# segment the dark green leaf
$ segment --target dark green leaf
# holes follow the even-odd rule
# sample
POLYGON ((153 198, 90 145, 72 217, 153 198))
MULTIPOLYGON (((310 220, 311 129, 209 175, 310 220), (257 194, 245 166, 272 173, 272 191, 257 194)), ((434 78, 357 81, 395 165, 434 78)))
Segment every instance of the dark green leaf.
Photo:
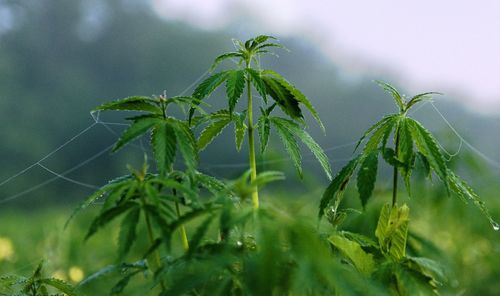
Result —
POLYGON ((301 153, 295 138, 293 134, 285 127, 278 122, 273 122, 279 137, 281 140, 294 165, 297 170, 300 177, 302 178, 301 153))
POLYGON ((169 122, 170 122, 176 136, 179 149, 184 159, 184 162, 188 169, 195 170, 198 160, 198 153, 197 144, 194 136, 191 130, 188 125, 184 122, 171 118, 169 118, 169 122))
POLYGON ((357 185, 360 198, 363 207, 364 209, 370 197, 371 197, 374 187, 377 175, 378 161, 378 150, 374 150, 364 157, 361 162, 357 177, 357 185))
POLYGON ((227 59, 234 58, 241 58, 242 56, 242 54, 238 52, 228 52, 230 53, 225 53, 221 55, 218 56, 214 61, 209 71, 211 72, 223 61, 227 59))
POLYGON ((193 93, 193 97, 200 99, 206 98, 208 96, 219 86, 227 79, 229 74, 231 71, 232 70, 226 71, 225 71, 217 73, 209 77, 197 86, 193 93))
POLYGON ((161 175, 167 174, 165 173, 170 170, 175 159, 176 149, 176 144, 177 142, 174 131, 167 122, 161 122, 154 127, 152 133, 151 138, 151 142, 153 149, 154 154, 158 169, 161 175))
POLYGON ((385 116, 380 120, 369 128, 358 141, 354 149, 354 153, 355 152, 364 139, 372 132, 376 129, 377 129, 382 125, 388 122, 389 121, 395 119, 393 118, 399 115, 397 114, 393 114, 385 116))
POLYGON ((243 92, 245 84, 245 79, 244 70, 230 70, 227 75, 226 86, 226 93, 229 99, 229 111, 231 115, 237 103, 243 92))
POLYGON ((266 104, 267 104, 267 97, 266 86, 261 76, 261 72, 253 69, 251 68, 247 68, 245 69, 251 81, 255 88, 263 99, 266 104))
POLYGON ((263 80, 266 86, 266 93, 272 97, 277 103, 284 112, 293 119, 300 119, 303 117, 301 111, 299 107, 299 102, 293 95, 293 94, 282 85, 280 83, 276 78, 269 76, 262 76, 262 80, 263 80))
POLYGON ((235 124, 235 142, 237 150, 240 151, 241 149, 244 138, 247 128, 245 124, 246 114, 246 112, 242 112, 244 113, 239 114, 236 116, 234 116, 233 120, 235 124))
POLYGON ((395 101, 401 111, 404 111, 405 109, 405 105, 401 96, 397 89, 395 88, 391 85, 387 83, 380 81, 375 81, 378 85, 382 87, 383 89, 391 94, 395 101))
POLYGON ((85 240, 92 236, 98 229, 106 225, 112 221, 120 215, 134 207, 138 205, 133 202, 127 202, 127 203, 117 206, 106 211, 102 213, 94 219, 86 235, 85 240))
POLYGON ((43 278, 45 279, 40 279, 40 281, 39 282, 53 287, 69 296, 76 296, 81 295, 81 294, 77 292, 73 286, 66 282, 59 279, 53 278, 43 278))
POLYGON ((434 92, 427 92, 425 93, 424 93, 416 95, 410 99, 406 105, 406 110, 408 110, 414 105, 421 101, 430 99, 431 97, 431 95, 442 95, 442 93, 434 92))
POLYGON ((231 121, 229 118, 228 118, 212 122, 204 128, 199 137, 197 146, 198 146, 199 151, 201 151, 216 138, 231 121))
POLYGON ((325 210, 331 202, 336 196, 339 191, 344 191, 349 181, 349 180, 353 173, 360 160, 359 156, 350 161, 347 165, 343 167, 340 171, 333 179, 323 194, 320 204, 318 216, 321 220, 325 210))
POLYGON ((377 127, 367 142, 363 150, 363 154, 365 154, 369 153, 374 150, 376 150, 379 148, 379 144, 383 141, 392 130, 399 120, 399 117, 395 116, 391 117, 383 123, 377 127))
POLYGON ((159 118, 146 117, 148 118, 143 118, 137 119, 124 131, 119 139, 111 151, 115 152, 134 139, 140 136, 145 133, 151 128, 159 122, 159 118))
POLYGON ((410 179, 414 164, 415 158, 415 154, 413 150, 413 140, 408 126, 407 119, 405 118, 402 120, 400 120, 398 128, 398 139, 399 143, 398 148, 398 160, 403 164, 400 171, 404 179, 407 191, 411 195, 410 179))
POLYGON ((270 122, 269 118, 265 116, 261 116, 258 120, 258 130, 260 142, 261 153, 264 153, 266 149, 269 140, 270 128, 270 122))
POLYGON ((292 121, 285 119, 277 117, 271 117, 270 120, 275 126, 279 126, 283 129, 287 129, 290 133, 298 137, 310 150, 319 162, 327 176, 330 181, 332 177, 331 172, 331 167, 328 158, 325 154, 322 149, 306 131, 300 126, 296 123, 292 121))
POLYGON ((121 224, 119 236, 118 241, 118 261, 121 262, 125 257, 128 253, 132 245, 136 239, 136 230, 140 215, 140 208, 137 207, 133 209, 126 215, 121 224))
POLYGON ((142 111, 149 112, 157 114, 162 114, 162 110, 157 106, 157 102, 153 99, 148 97, 138 96, 133 96, 135 97, 130 97, 103 104, 94 109, 94 110, 98 111, 103 110, 121 110, 138 111, 142 111))

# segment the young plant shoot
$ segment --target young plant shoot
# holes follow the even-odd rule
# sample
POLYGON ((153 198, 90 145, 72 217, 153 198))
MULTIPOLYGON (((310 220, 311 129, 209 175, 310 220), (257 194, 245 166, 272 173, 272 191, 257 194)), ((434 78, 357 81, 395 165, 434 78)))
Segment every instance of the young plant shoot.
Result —
MULTIPOLYGON (((248 135, 248 142, 250 177, 253 183, 257 177, 255 139, 254 130, 258 130, 260 142, 260 152, 264 153, 268 144, 271 127, 276 131, 300 176, 302 176, 301 153, 296 138, 298 138, 309 148, 320 163, 328 177, 331 178, 331 170, 329 161, 321 148, 304 129, 305 125, 301 107, 306 107, 324 131, 324 128, 318 114, 304 94, 279 74, 271 70, 261 69, 260 60, 262 55, 275 54, 269 49, 282 47, 273 36, 261 35, 243 42, 234 40, 235 51, 222 54, 216 58, 211 68, 212 72, 223 60, 230 59, 236 62, 236 68, 216 73, 207 78, 195 89, 193 96, 199 100, 207 99, 224 81, 228 103, 228 108, 194 120, 196 124, 207 123, 198 140, 198 147, 201 151, 220 134, 225 127, 231 123, 235 125, 236 148, 240 151, 246 131, 248 135), (253 89, 257 91, 261 99, 260 114, 255 123, 253 89), (240 112, 235 112, 236 106, 246 89, 246 109, 240 112), (288 118, 279 117, 271 115, 277 105, 288 118), (269 102, 270 97, 274 102, 269 102)), ((252 192, 252 204, 254 208, 259 208, 259 198, 257 185, 252 192)), ((189 116, 191 121, 194 108, 189 116)))

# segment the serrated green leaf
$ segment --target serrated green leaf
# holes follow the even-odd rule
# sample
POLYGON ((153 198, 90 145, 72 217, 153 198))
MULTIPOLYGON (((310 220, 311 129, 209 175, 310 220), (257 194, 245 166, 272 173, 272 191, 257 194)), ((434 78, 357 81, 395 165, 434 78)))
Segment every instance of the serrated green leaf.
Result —
POLYGON ((293 121, 282 118, 276 117, 271 117, 270 119, 272 123, 276 126, 280 125, 282 129, 286 129, 292 134, 298 137, 309 149, 311 151, 322 167, 327 176, 330 181, 332 177, 331 172, 331 167, 328 158, 321 147, 317 144, 314 140, 303 128, 293 121))
POLYGON ((380 250, 386 255, 396 260, 399 260, 405 257, 407 234, 408 234, 409 212, 409 208, 405 205, 398 207, 387 204, 382 209, 379 218, 375 234, 379 242, 380 250))
POLYGON ((378 161, 378 150, 374 150, 364 157, 361 162, 357 177, 357 184, 359 195, 363 207, 364 209, 368 201, 372 194, 374 188, 377 175, 378 161))
POLYGON ((326 132, 324 126, 317 112, 312 105, 308 98, 298 89, 279 74, 273 71, 269 70, 264 70, 263 74, 272 76, 291 94, 295 101, 302 103, 309 111, 323 131, 326 132))
POLYGON ((265 185, 272 182, 276 181, 280 181, 285 179, 285 175, 282 172, 278 171, 266 171, 258 174, 256 178, 252 181, 251 186, 255 186, 259 188, 262 188, 264 184, 265 185))
POLYGON ((151 128, 159 122, 159 118, 146 117, 148 118, 143 118, 137 119, 124 131, 115 145, 112 150, 114 152, 118 151, 118 150, 131 141, 147 132, 151 128))
POLYGON ((244 112, 234 117, 233 119, 235 126, 235 139, 236 149, 240 152, 242 145, 247 128, 245 124, 246 112, 244 112))
POLYGON ((229 99, 229 111, 231 115, 237 103, 243 92, 245 84, 245 79, 244 70, 230 70, 227 75, 226 86, 226 93, 229 99))
POLYGON ((201 100, 202 99, 207 97, 219 86, 228 78, 228 74, 232 71, 230 70, 226 71, 225 71, 217 73, 207 78, 197 86, 193 93, 193 97, 194 97, 201 100))
POLYGON ((177 140, 178 147, 184 159, 184 163, 189 170, 195 170, 198 162, 198 153, 197 144, 193 133, 189 127, 186 123, 169 117, 169 122, 173 129, 177 140))
POLYGON ((391 85, 382 81, 375 81, 378 85, 382 87, 383 89, 391 94, 400 110, 400 111, 404 111, 405 109, 405 105, 401 96, 397 89, 395 88, 391 85))
POLYGON ((260 142, 260 149, 261 153, 264 153, 267 147, 268 141, 269 141, 270 127, 270 122, 269 118, 265 116, 261 116, 258 120, 258 130, 260 142))
POLYGON ((356 241, 352 241, 337 233, 330 236, 327 240, 331 243, 351 261, 356 269, 360 272, 367 275, 371 274, 375 268, 375 262, 372 254, 366 253, 356 241))
POLYGON ((263 80, 266 86, 266 93, 274 99, 282 110, 289 116, 293 119, 301 119, 303 116, 300 108, 299 107, 299 101, 294 97, 292 93, 288 90, 275 78, 271 76, 262 76, 262 80, 263 80))
POLYGON ((403 265, 396 269, 394 273, 397 289, 399 295, 414 295, 419 296, 436 295, 440 295, 437 291, 436 286, 431 280, 433 279, 421 273, 407 267, 403 265))
POLYGON ((370 127, 362 136, 358 141, 355 147, 353 152, 355 152, 364 139, 371 133, 376 129, 377 129, 388 121, 393 119, 395 117, 399 115, 397 114, 393 114, 385 116, 382 119, 370 127))
POLYGON ((118 241, 118 261, 121 262, 125 257, 128 253, 132 245, 136 239, 136 230, 140 215, 140 208, 136 207, 129 212, 122 221, 119 234, 118 241))
POLYGON ((96 233, 99 229, 103 227, 112 221, 120 215, 134 207, 138 205, 133 202, 126 202, 125 204, 119 205, 108 210, 102 213, 98 216, 94 218, 85 237, 85 241, 86 240, 96 233))
POLYGON ((227 190, 227 186, 221 181, 211 176, 198 172, 196 173, 196 177, 197 183, 198 183, 203 187, 207 189, 214 194, 217 194, 223 191, 227 190))
POLYGON ((398 150, 397 154, 398 156, 398 160, 403 164, 400 171, 405 183, 406 188, 409 195, 411 196, 411 188, 410 182, 411 174, 413 169, 415 158, 415 154, 413 150, 413 140, 407 122, 407 118, 403 118, 405 119, 400 120, 397 131, 398 133, 398 150))
POLYGON ((69 296, 77 296, 82 294, 78 292, 77 292, 74 287, 70 284, 62 280, 54 278, 44 278, 39 280, 39 282, 53 287, 69 296))
POLYGON ((367 142, 363 150, 363 154, 365 155, 379 148, 379 144, 384 141, 387 137, 391 132, 399 120, 399 116, 391 117, 376 128, 367 142))
POLYGON ((405 263, 409 268, 418 272, 430 278, 437 284, 442 281, 446 281, 446 277, 444 271, 443 266, 437 262, 428 258, 420 257, 406 257, 407 261, 405 263))
POLYGON ((225 119, 219 120, 211 122, 211 123, 204 128, 199 137, 197 146, 198 146, 199 151, 201 151, 206 148, 206 146, 212 142, 223 130, 231 121, 231 119, 227 118, 225 119))
POLYGON ((170 126, 167 122, 161 122, 153 128, 151 136, 151 143, 153 151, 157 165, 158 170, 161 175, 165 175, 167 171, 171 170, 173 163, 175 159, 177 139, 176 139, 174 130, 170 126))
POLYGON ((252 83, 257 91, 263 99, 266 104, 267 104, 267 97, 266 86, 261 76, 261 72, 251 68, 246 68, 245 70, 252 83))
POLYGON ((340 171, 333 179, 323 194, 320 204, 318 218, 321 219, 324 214, 325 210, 331 202, 331 201, 335 199, 339 191, 344 191, 355 169, 359 162, 360 158, 359 156, 352 159, 347 165, 343 167, 340 171))
POLYGON ((445 162, 444 157, 439 148, 434 138, 429 131, 424 128, 421 124, 414 120, 410 118, 406 120, 414 142, 419 151, 423 154, 428 161, 430 166, 436 173, 443 182, 448 191, 448 184, 447 180, 448 176, 448 170, 445 162))
POLYGON ((162 110, 157 106, 157 102, 153 99, 149 97, 139 96, 134 96, 123 99, 118 100, 103 104, 99 106, 94 109, 95 111, 112 110, 142 111, 149 112, 157 114, 162 114, 162 110))
POLYGON ((411 98, 406 105, 406 110, 408 110, 414 105, 421 101, 427 100, 431 98, 431 95, 442 95, 442 93, 436 92, 425 92, 427 93, 418 94, 411 98))
POLYGON ((279 137, 282 142, 294 165, 301 179, 302 178, 301 155, 300 149, 294 136, 289 130, 278 122, 277 123, 272 121, 275 127, 279 137))
POLYGON ((447 178, 447 183, 449 184, 449 188, 461 198, 465 202, 470 199, 473 203, 482 213, 489 221, 493 225, 499 225, 494 220, 490 213, 485 204, 481 199, 468 184, 452 171, 448 169, 447 178))
POLYGON ((241 58, 242 56, 242 54, 238 52, 229 52, 218 56, 214 61, 209 71, 211 72, 223 61, 227 59, 234 58, 241 58))

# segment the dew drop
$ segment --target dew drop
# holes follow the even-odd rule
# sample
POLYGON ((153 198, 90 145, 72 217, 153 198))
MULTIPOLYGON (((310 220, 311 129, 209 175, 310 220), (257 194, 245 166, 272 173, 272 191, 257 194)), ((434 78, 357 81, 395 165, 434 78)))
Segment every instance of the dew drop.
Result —
POLYGON ((495 231, 499 231, 500 229, 500 227, 498 223, 494 221, 491 221, 491 224, 493 228, 495 231))

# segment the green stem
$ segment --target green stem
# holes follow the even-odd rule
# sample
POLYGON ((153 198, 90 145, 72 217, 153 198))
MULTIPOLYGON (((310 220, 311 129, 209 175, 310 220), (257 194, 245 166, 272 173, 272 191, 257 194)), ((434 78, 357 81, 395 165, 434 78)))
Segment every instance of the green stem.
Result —
MULTIPOLYGON (((392 200, 392 204, 393 208, 396 204, 397 200, 398 178, 398 169, 397 164, 394 165, 393 174, 393 189, 392 200)), ((399 153, 398 154, 399 146, 399 129, 396 129, 395 134, 395 158, 398 159, 399 153)))
MULTIPOLYGON (((147 229, 148 235, 151 245, 153 245, 155 241, 154 239, 154 235, 149 215, 145 211, 145 218, 147 229)), ((150 262, 150 264, 154 271, 158 270, 161 266, 161 259, 160 254, 158 250, 155 250, 154 254, 155 258, 154 261, 150 262)), ((160 281, 160 283, 162 290, 166 290, 166 287, 163 281, 160 281)), ((141 196, 141 200, 144 206, 145 204, 146 206, 146 201, 144 196, 141 196)))
MULTIPOLYGON (((187 233, 185 228, 184 225, 181 225, 180 228, 181 239, 184 251, 188 251, 189 249, 189 244, 187 236, 187 233)), ((179 218, 181 216, 180 211, 179 203, 177 202, 175 202, 176 213, 179 218)))
MULTIPOLYGON (((247 86, 248 106, 247 110, 248 118, 248 130, 249 152, 249 163, 251 171, 250 179, 253 184, 257 176, 256 162, 255 155, 254 133, 253 118, 253 107, 251 89, 251 84, 249 78, 247 81, 247 86)), ((252 204, 254 209, 259 209, 259 201, 258 190, 257 186, 255 186, 252 193, 252 204)))

